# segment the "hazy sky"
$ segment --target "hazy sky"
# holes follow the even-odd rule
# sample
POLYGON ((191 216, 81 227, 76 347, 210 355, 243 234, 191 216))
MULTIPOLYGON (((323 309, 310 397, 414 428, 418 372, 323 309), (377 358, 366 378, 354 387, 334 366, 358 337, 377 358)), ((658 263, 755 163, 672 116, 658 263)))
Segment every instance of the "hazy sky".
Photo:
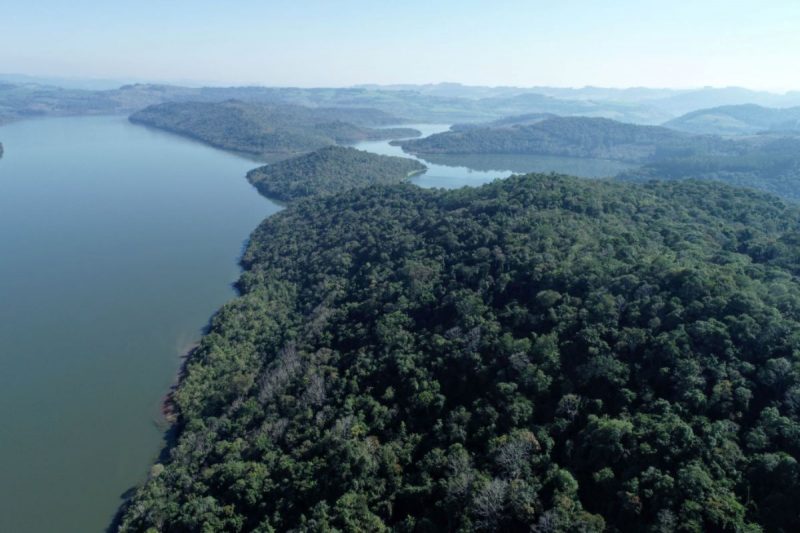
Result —
POLYGON ((737 85, 777 90, 800 89, 800 0, 552 0, 548 1, 392 0, 243 0, 217 1, 195 0, 41 0, 23 1, 0 1, 0 72, 58 76, 277 85, 336 86, 364 83, 421 83, 447 81, 486 85, 627 86, 681 87, 737 85))

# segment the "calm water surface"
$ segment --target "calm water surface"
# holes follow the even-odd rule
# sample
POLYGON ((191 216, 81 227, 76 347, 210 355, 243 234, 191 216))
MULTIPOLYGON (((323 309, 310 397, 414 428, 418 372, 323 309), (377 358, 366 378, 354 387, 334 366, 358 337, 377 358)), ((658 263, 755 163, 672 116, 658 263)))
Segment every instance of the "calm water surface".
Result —
POLYGON ((258 195, 242 176, 256 163, 176 137, 129 124, 123 116, 29 120, 0 127, 5 154, 0 161, 0 532, 103 532, 128 488, 142 481, 161 447, 164 428, 160 420, 160 403, 175 375, 180 355, 197 339, 214 310, 234 295, 230 285, 238 276, 237 260, 244 240, 264 217, 279 208, 258 195))
MULTIPOLYGON (((246 238, 262 219, 280 208, 257 194, 243 177, 257 163, 164 133, 129 124, 123 116, 29 120, 0 128, 6 155, 0 162, 0 532, 100 532, 108 525, 126 490, 143 481, 162 444, 164 426, 159 407, 177 371, 180 356, 198 337, 214 310, 234 295, 230 285, 239 275, 237 261, 246 238)), ((518 172, 570 172, 576 164, 587 177, 611 175, 609 162, 537 157, 472 157, 424 162, 430 169, 412 181, 423 187, 475 186, 518 172)), ((408 155, 386 142, 365 142, 356 147, 387 155, 408 155)), ((427 135, 448 129, 448 125, 413 125, 427 135)))

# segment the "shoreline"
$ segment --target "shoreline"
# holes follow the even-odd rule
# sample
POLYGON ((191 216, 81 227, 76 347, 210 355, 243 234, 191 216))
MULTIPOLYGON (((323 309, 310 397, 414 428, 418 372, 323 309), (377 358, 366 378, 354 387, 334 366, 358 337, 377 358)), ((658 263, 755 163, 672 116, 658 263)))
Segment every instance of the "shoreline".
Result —
MULTIPOLYGON (((181 431, 181 415, 176 400, 176 393, 187 376, 189 363, 201 345, 202 339, 207 335, 207 324, 200 337, 188 345, 179 355, 179 364, 169 388, 163 396, 159 405, 160 418, 158 426, 163 430, 164 444, 150 466, 148 478, 154 475, 153 468, 167 461, 171 450, 177 441, 181 431)), ((211 148, 230 153, 260 164, 259 167, 253 168, 243 176, 258 195, 284 208, 289 206, 293 201, 283 199, 264 193, 250 177, 251 173, 262 166, 304 154, 273 154, 280 157, 273 160, 253 159, 252 155, 216 145, 190 135, 164 128, 157 127, 128 117, 130 123, 160 132, 174 135, 193 142, 198 142, 211 148)), ((130 493, 123 500, 110 527, 118 526, 118 520, 123 516, 135 493, 142 485, 138 485, 130 488, 130 493)), ((409 183, 412 178, 426 173, 429 169, 424 163, 422 168, 408 172, 399 184, 409 183)), ((244 270, 241 266, 242 258, 249 242, 248 236, 237 261, 240 266, 240 277, 244 270)), ((236 287, 232 299, 242 295, 236 287)), ((209 323, 219 311, 219 307, 209 318, 209 323)), ((273 213, 264 218, 262 222, 275 214, 273 213)), ((388 157, 404 157, 402 156, 384 156, 388 157)), ((251 232, 256 231, 258 224, 251 232)))
POLYGON ((178 422, 179 414, 175 400, 175 393, 186 375, 188 363, 200 345, 200 339, 191 343, 187 349, 181 351, 180 355, 178 356, 179 364, 172 381, 167 392, 163 397, 160 403, 160 411, 163 422, 166 422, 166 430, 169 431, 178 422))

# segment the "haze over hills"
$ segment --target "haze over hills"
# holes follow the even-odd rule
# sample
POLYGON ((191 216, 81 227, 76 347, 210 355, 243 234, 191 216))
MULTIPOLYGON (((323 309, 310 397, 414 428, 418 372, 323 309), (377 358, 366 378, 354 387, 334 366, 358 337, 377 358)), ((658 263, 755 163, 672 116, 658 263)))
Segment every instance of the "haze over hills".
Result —
POLYGON ((0 83, 0 124, 14 120, 44 116, 107 114, 119 113, 121 109, 120 104, 98 92, 27 84, 23 85, 7 83, 0 83))
POLYGON ((782 94, 757 91, 736 87, 727 88, 707 88, 678 94, 661 99, 655 105, 664 111, 676 115, 681 115, 695 110, 725 105, 732 105, 755 104, 768 107, 775 107, 782 108, 800 106, 800 91, 792 91, 782 94))
POLYGON ((539 87, 530 88, 465 86, 457 84, 390 86, 375 85, 345 88, 240 87, 187 87, 159 84, 131 84, 112 89, 90 90, 79 88, 65 88, 35 83, 3 82, 0 86, 0 122, 35 116, 123 113, 131 113, 151 105, 168 102, 220 102, 232 99, 250 102, 301 105, 309 107, 366 107, 382 110, 398 117, 419 122, 483 122, 511 115, 545 113, 602 117, 643 124, 659 124, 691 111, 721 105, 752 103, 776 107, 800 106, 800 93, 775 94, 735 88, 684 90, 633 88, 629 89, 612 89, 596 88, 570 89, 539 87))
POLYGON ((800 107, 784 108, 768 108, 753 104, 745 104, 733 106, 724 106, 694 111, 665 123, 664 126, 683 131, 700 134, 739 135, 750 135, 766 131, 789 132, 800 132, 800 107))
POLYGON ((218 102, 234 99, 248 102, 302 105, 312 107, 367 107, 381 110, 399 117, 420 122, 458 122, 490 120, 508 115, 535 112, 543 112, 573 115, 584 114, 613 117, 636 122, 657 123, 672 117, 658 111, 627 104, 559 99, 532 93, 477 99, 431 95, 414 91, 393 91, 358 88, 321 88, 313 89, 258 87, 213 87, 195 88, 150 84, 127 85, 113 90, 94 91, 27 84, 23 85, 3 84, 0 88, 0 120, 10 120, 34 116, 118 113, 130 113, 158 103, 173 102, 218 102))
POLYGON ((800 106, 800 91, 790 91, 782 94, 765 91, 759 91, 738 87, 707 87, 692 89, 679 89, 638 87, 622 88, 590 87, 574 88, 541 86, 527 87, 490 87, 463 85, 458 83, 441 83, 424 85, 368 85, 362 86, 375 90, 412 91, 434 96, 476 99, 489 98, 508 98, 528 94, 534 94, 567 100, 637 104, 641 104, 657 109, 662 113, 677 116, 699 109, 724 105, 755 104, 774 107, 785 107, 800 106))

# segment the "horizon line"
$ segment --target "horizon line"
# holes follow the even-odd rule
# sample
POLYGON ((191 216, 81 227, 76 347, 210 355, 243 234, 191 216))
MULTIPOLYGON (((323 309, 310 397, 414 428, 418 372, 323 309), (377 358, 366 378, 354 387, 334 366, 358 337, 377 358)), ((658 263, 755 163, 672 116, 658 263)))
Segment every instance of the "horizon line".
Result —
MULTIPOLYGON (((25 83, 37 83, 43 85, 57 85, 56 81, 76 83, 84 82, 91 83, 119 84, 118 88, 128 85, 163 85, 193 88, 223 88, 246 87, 300 89, 344 89, 373 87, 382 88, 404 86, 415 87, 458 86, 468 88, 509 89, 532 90, 539 89, 574 90, 637 90, 689 92, 693 91, 710 90, 741 89, 753 92, 761 92, 779 95, 800 92, 800 88, 757 88, 745 85, 729 84, 722 85, 704 84, 688 86, 659 86, 637 85, 624 86, 587 84, 583 85, 550 85, 546 84, 526 85, 501 84, 485 85, 451 80, 418 82, 367 82, 344 85, 288 84, 270 84, 266 82, 181 79, 165 80, 161 79, 107 76, 69 76, 54 74, 32 74, 16 72, 0 72, 0 78, 29 78, 25 83)), ((8 80, 7 83, 16 83, 8 80)))

